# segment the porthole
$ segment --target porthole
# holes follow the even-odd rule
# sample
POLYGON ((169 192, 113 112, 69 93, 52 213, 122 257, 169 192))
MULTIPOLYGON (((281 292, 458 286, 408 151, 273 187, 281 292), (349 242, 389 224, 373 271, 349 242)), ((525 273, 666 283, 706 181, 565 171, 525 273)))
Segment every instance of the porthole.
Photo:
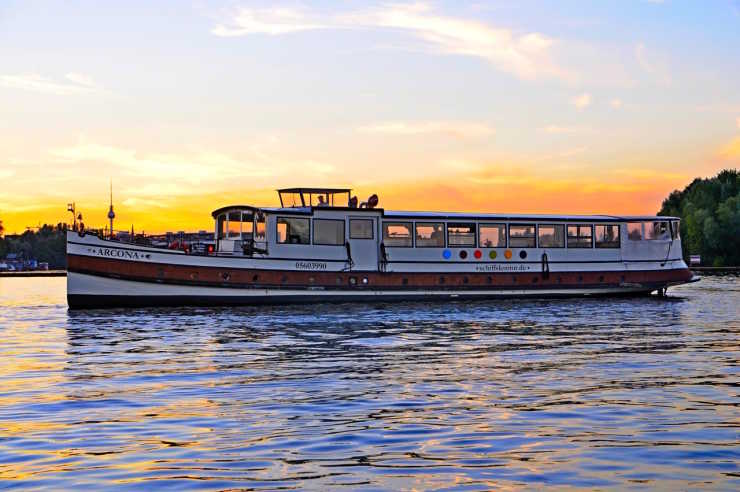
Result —
POLYGON ((343 282, 342 278, 339 276, 337 276, 336 279, 336 283, 337 285, 341 285, 343 282))
POLYGON ((459 252, 459 255, 461 259, 466 259, 468 255, 467 251, 463 250, 459 252))
POLYGON ((308 278, 309 282, 310 283, 315 283, 315 277, 312 276, 308 278))
POLYGON ((513 283, 517 283, 517 279, 518 280, 516 276, 512 276, 512 281, 513 283))
POLYGON ((350 285, 356 285, 357 283, 357 278, 355 277, 350 277, 349 280, 350 285))
POLYGON ((452 255, 452 253, 450 250, 446 249, 443 252, 443 258, 446 259, 450 259, 452 255))
POLYGON ((362 283, 364 284, 368 284, 369 283, 369 279, 367 277, 363 277, 362 279, 362 283))
POLYGON ((489 252, 489 258, 492 259, 496 259, 497 255, 497 252, 494 250, 493 250, 489 252))
POLYGON ((512 254, 511 250, 507 250, 509 249, 505 250, 504 255, 507 260, 512 258, 512 254))
POLYGON ((562 283, 562 278, 560 277, 557 278, 557 283, 560 284, 562 283))
POLYGON ((599 282, 602 283, 603 283, 605 278, 604 277, 602 274, 599 278, 599 282))
POLYGON ((525 259, 527 256, 527 252, 523 250, 521 251, 520 251, 519 255, 521 259, 525 259))
POLYGON ((469 280, 470 279, 466 276, 464 276, 462 282, 463 280, 463 284, 468 284, 469 280))
POLYGON ((476 259, 480 259, 482 256, 482 252, 480 250, 476 250, 475 249, 474 256, 476 259))
POLYGON ((440 284, 444 284, 445 282, 445 277, 439 277, 439 282, 440 284))
POLYGON ((582 282, 583 281, 583 277, 584 276, 580 275, 578 277, 578 282, 582 282))
POLYGON ((253 282, 257 282, 259 279, 259 275, 257 274, 255 274, 252 279, 253 282))
POLYGON ((404 285, 408 285, 408 278, 403 278, 402 280, 402 284, 404 285))
POLYGON ((281 283, 286 283, 287 281, 287 276, 283 275, 281 278, 281 283))
POLYGON ((223 272, 221 275, 222 279, 225 281, 229 281, 231 277, 230 273, 226 272, 223 272))
POLYGON ((486 280, 487 284, 492 284, 492 280, 493 280, 491 276, 488 276, 486 280))

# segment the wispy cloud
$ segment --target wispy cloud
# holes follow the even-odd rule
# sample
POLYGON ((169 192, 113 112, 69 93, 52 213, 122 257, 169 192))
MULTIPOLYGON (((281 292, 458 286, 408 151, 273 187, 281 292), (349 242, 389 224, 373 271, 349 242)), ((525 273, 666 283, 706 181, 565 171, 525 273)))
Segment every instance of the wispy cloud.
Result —
POLYGON ((65 75, 64 80, 56 80, 37 74, 25 73, 27 74, 10 74, 0 75, 0 86, 17 89, 57 95, 74 95, 94 92, 99 89, 89 76, 77 73, 69 73, 65 75))
POLYGON ((589 106, 592 102, 592 98, 591 94, 587 93, 583 93, 583 94, 576 96, 571 99, 571 103, 580 110, 582 110, 589 106))
POLYGON ((253 34, 260 34, 277 35, 289 33, 330 27, 329 25, 317 22, 313 22, 308 19, 309 14, 304 11, 285 7, 257 9, 239 8, 229 24, 218 24, 211 32, 215 35, 225 37, 243 36, 253 34))
POLYGON ((440 134, 451 136, 457 138, 471 138, 491 136, 495 133, 495 129, 488 125, 482 123, 470 122, 442 121, 426 121, 418 122, 396 121, 363 126, 357 129, 361 132, 395 135, 417 135, 440 134))
POLYGON ((310 11, 281 7, 262 9, 240 8, 228 21, 219 24, 210 31, 216 36, 243 36, 255 34, 278 35, 310 30, 331 28, 352 29, 382 28, 409 33, 430 52, 478 57, 484 59, 500 70, 523 79, 533 79, 541 77, 570 78, 569 74, 552 61, 551 49, 557 41, 539 32, 516 32, 510 29, 495 27, 479 21, 439 14, 425 3, 392 4, 369 10, 348 12, 336 15, 323 15, 310 11))
POLYGON ((640 67, 658 83, 664 85, 670 85, 672 80, 667 60, 663 57, 653 52, 649 52, 644 43, 638 43, 634 48, 635 57, 640 67))
POLYGON ((588 133, 592 131, 592 129, 586 127, 574 126, 549 125, 542 128, 541 130, 546 133, 551 134, 573 134, 588 133))
POLYGON ((721 148, 718 154, 720 158, 728 160, 733 160, 740 159, 740 136, 734 138, 729 142, 721 148))

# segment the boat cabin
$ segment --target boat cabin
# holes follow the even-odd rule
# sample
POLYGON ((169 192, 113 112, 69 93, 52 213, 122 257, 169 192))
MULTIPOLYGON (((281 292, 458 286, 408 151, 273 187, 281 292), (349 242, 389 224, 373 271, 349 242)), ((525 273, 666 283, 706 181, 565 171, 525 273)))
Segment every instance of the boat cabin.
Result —
POLYGON ((666 256, 666 244, 679 240, 679 219, 672 217, 637 216, 516 215, 386 211, 379 207, 376 194, 360 204, 349 188, 287 188, 278 190, 281 207, 256 207, 248 205, 233 205, 215 210, 216 255, 233 255, 267 259, 315 261, 348 263, 351 269, 384 270, 389 262, 399 264, 426 263, 516 263, 539 262, 545 253, 550 261, 629 261, 666 256))

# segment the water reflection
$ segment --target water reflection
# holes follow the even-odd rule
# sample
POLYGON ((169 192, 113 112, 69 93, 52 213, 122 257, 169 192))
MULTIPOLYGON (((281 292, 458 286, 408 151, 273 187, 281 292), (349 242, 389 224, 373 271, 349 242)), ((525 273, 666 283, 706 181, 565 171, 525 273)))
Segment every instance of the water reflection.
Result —
POLYGON ((386 305, 341 305, 224 309, 155 309, 66 312, 63 279, 10 279, 0 279, 0 478, 21 487, 78 488, 85 485, 127 488, 155 487, 219 489, 237 487, 255 488, 444 489, 480 490, 526 486, 600 487, 739 488, 738 430, 739 286, 737 279, 717 277, 675 290, 670 300, 642 299, 386 305))

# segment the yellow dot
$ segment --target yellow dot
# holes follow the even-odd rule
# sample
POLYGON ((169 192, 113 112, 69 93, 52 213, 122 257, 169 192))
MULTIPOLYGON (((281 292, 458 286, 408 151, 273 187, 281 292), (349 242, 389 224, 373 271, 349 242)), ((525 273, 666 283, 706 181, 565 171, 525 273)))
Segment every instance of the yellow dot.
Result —
POLYGON ((512 251, 507 249, 504 254, 504 255, 507 260, 511 258, 512 256, 512 251))
POLYGON ((490 259, 495 259, 497 256, 497 252, 495 250, 491 250, 489 254, 490 259))

